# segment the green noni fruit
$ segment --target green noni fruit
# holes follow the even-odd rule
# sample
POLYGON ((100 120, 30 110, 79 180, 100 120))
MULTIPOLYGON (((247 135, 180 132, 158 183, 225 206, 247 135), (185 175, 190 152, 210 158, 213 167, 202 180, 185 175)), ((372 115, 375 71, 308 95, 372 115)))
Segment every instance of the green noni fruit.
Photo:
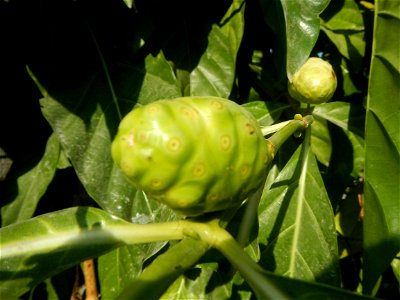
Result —
POLYGON ((307 60, 306 62, 294 75, 291 82, 290 81, 288 90, 291 97, 301 102, 311 104, 319 104, 330 100, 336 90, 337 84, 337 79, 334 71, 330 63, 320 58, 312 57, 307 60))
POLYGON ((124 117, 120 124, 117 134, 112 144, 112 157, 132 183, 152 198, 166 204, 180 214, 191 216, 199 215, 207 212, 218 211, 241 203, 248 195, 262 184, 267 174, 267 165, 271 160, 270 145, 263 136, 256 119, 244 108, 232 101, 216 97, 183 97, 175 99, 161 100, 134 109, 124 117))

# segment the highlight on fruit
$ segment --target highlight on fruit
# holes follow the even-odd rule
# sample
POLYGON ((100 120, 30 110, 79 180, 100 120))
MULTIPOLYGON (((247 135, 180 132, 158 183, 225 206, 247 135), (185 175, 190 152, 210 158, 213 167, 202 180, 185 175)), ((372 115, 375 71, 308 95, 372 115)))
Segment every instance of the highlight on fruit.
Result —
POLYGON ((318 104, 326 102, 332 98, 337 86, 337 80, 336 75, 330 63, 320 58, 314 57, 310 57, 305 63, 294 75, 291 82, 289 82, 288 90, 291 97, 303 103, 312 104, 318 104))
POLYGON ((124 117, 119 126, 118 132, 112 144, 112 158, 132 183, 152 198, 167 205, 181 215, 194 216, 225 209, 232 206, 238 205, 263 183, 267 174, 267 166, 272 159, 268 145, 254 116, 248 111, 233 101, 216 97, 183 97, 174 99, 163 99, 134 109, 124 117))

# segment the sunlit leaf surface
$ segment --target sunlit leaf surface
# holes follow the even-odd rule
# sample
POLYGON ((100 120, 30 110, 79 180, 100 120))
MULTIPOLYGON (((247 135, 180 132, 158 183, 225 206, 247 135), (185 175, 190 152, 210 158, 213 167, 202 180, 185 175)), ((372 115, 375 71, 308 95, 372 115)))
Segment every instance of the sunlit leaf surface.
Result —
POLYGON ((400 138, 399 130, 400 126, 400 56, 400 44, 392 41, 398 40, 398 33, 400 29, 400 1, 376 1, 373 53, 370 75, 370 82, 368 95, 365 142, 366 147, 365 162, 365 202, 364 243, 364 270, 363 274, 364 286, 364 291, 370 293, 382 272, 387 268, 394 257, 400 250, 400 138))
POLYGON ((262 253, 261 262, 267 269, 286 276, 306 280, 324 282, 333 285, 339 285, 337 246, 334 224, 333 212, 318 169, 315 158, 309 147, 305 154, 300 147, 295 153, 275 180, 270 189, 264 195, 259 208, 260 230, 260 245, 262 253))

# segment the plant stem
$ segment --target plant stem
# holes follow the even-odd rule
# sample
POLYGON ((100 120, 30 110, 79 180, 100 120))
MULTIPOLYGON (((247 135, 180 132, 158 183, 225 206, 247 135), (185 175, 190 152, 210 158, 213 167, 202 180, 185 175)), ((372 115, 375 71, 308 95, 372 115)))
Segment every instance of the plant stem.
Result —
POLYGON ((245 253, 241 246, 236 241, 226 230, 220 227, 214 227, 213 230, 214 235, 213 240, 213 246, 223 254, 240 273, 256 294, 258 299, 288 299, 287 295, 286 295, 278 289, 264 276, 265 271, 245 253))
POLYGON ((301 131, 305 129, 313 122, 313 118, 312 115, 307 115, 300 120, 298 119, 291 120, 287 125, 280 129, 274 134, 273 134, 270 138, 266 139, 274 145, 275 154, 276 153, 283 143, 297 131, 301 131))
POLYGON ((97 300, 99 299, 98 294, 96 280, 94 261, 93 259, 88 259, 83 262, 82 266, 84 278, 86 289, 86 296, 85 300, 97 300))
POLYGON ((266 136, 268 135, 276 132, 285 126, 292 121, 290 120, 282 122, 269 126, 266 126, 261 128, 261 130, 264 136, 266 136))
POLYGON ((254 225, 255 221, 257 217, 258 207, 262 195, 264 184, 262 184, 259 189, 250 196, 247 204, 245 210, 243 218, 242 218, 238 234, 236 239, 240 245, 244 247, 248 243, 249 237, 254 225))
MULTIPOLYGON (((1 242, 0 245, 2 259, 8 259, 20 256, 22 257, 27 255, 32 256, 36 254, 48 253, 52 251, 59 251, 74 241, 81 249, 105 245, 113 245, 116 247, 126 244, 136 244, 172 240, 178 240, 182 239, 186 236, 185 231, 184 221, 172 221, 174 222, 145 224, 133 224, 126 222, 122 222, 122 224, 105 224, 102 226, 91 228, 78 228, 55 231, 53 233, 41 234, 36 234, 31 237, 11 242, 1 242)), ((4 228, 11 230, 13 226, 9 226, 9 228, 4 228)))

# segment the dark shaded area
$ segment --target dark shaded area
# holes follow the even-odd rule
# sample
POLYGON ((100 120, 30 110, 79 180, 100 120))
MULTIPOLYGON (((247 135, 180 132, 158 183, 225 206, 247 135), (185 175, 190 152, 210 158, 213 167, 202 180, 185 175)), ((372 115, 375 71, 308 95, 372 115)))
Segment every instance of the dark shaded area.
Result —
POLYGON ((280 1, 272 0, 274 1, 247 1, 245 9, 245 20, 244 33, 241 45, 239 49, 237 60, 237 70, 238 84, 231 94, 231 99, 243 104, 248 97, 252 88, 263 98, 267 101, 278 101, 283 100, 286 93, 287 78, 286 77, 286 44, 282 42, 285 41, 285 28, 283 12, 280 1), (250 66, 251 64, 262 67, 262 72, 258 76, 250 66), (256 50, 263 53, 262 58, 253 57, 256 50))
POLYGON ((138 24, 140 29, 147 27, 144 35, 145 45, 136 53, 136 58, 143 58, 149 53, 156 53, 161 49, 164 53, 167 59, 173 61, 177 69, 182 69, 190 72, 196 67, 202 54, 206 49, 208 41, 208 34, 211 29, 212 24, 218 24, 232 1, 214 1, 210 0, 202 1, 195 1, 175 0, 171 1, 153 0, 134 1, 137 12, 138 24))
POLYGON ((38 101, 40 94, 36 87, 27 74, 25 66, 34 57, 38 55, 38 47, 39 41, 34 33, 38 29, 37 14, 37 4, 30 1, 12 1, 8 3, 1 1, 0 6, 0 55, 0 85, 1 95, 0 118, 0 147, 4 149, 8 156, 13 162, 12 169, 29 168, 39 160, 44 151, 46 141, 51 132, 50 128, 41 115, 38 101), (19 9, 23 3, 25 9, 19 9))
MULTIPOLYGON (((55 292, 59 299, 65 299, 72 294, 74 281, 75 281, 77 274, 79 274, 79 277, 82 278, 83 274, 77 267, 73 267, 59 273, 52 277, 49 283, 54 288, 55 292)), ((51 299, 48 292, 49 287, 44 281, 35 287, 32 291, 28 292, 20 297, 20 300, 30 299, 35 300, 40 300, 51 299)))
MULTIPOLYGON (((382 273, 382 282, 381 286, 380 286, 376 296, 379 298, 383 299, 392 300, 400 299, 400 288, 399 283, 395 276, 391 267, 390 267, 382 273)), ((400 257, 395 258, 400 260, 400 257)))
POLYGON ((360 274, 359 274, 361 266, 361 254, 359 253, 360 254, 348 256, 340 260, 341 274, 342 276, 343 288, 352 291, 356 291, 357 288, 361 281, 360 274))

